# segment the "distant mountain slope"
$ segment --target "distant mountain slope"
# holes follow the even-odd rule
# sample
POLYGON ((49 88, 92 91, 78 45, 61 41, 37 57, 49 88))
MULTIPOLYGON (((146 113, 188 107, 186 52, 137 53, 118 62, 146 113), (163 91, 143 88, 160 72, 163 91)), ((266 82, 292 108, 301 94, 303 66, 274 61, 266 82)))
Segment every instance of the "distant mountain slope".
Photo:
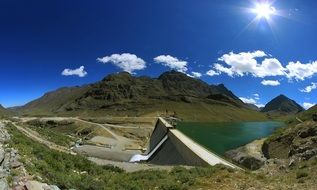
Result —
POLYGON ((293 100, 290 99, 284 95, 280 95, 268 102, 266 105, 261 111, 262 112, 270 113, 283 114, 285 115, 290 114, 295 114, 305 110, 301 106, 293 100))
MULTIPOLYGON (((312 107, 307 110, 302 112, 298 114, 297 115, 297 116, 300 120, 305 121, 313 120, 313 115, 316 114, 317 114, 317 105, 316 105, 312 107)), ((294 118, 293 120, 295 120, 294 118)))
POLYGON ((7 116, 11 114, 11 112, 10 111, 6 109, 0 104, 0 117, 7 116))
POLYGON ((200 80, 189 77, 185 74, 178 72, 173 71, 164 73, 157 78, 141 77, 137 77, 125 72, 109 75, 99 82, 81 87, 63 88, 57 90, 46 94, 42 97, 16 109, 19 113, 30 115, 76 115, 99 116, 109 115, 120 116, 133 116, 165 114, 170 115, 174 115, 187 120, 204 120, 220 121, 266 119, 263 115, 250 109, 237 97, 223 85, 210 85, 200 80))
POLYGON ((60 111, 63 111, 63 107, 69 103, 67 102, 69 102, 79 97, 85 92, 87 91, 87 86, 82 86, 84 87, 66 87, 58 89, 55 91, 46 93, 41 97, 40 98, 30 102, 27 104, 21 107, 14 108, 14 110, 26 112, 30 112, 34 111, 39 114, 43 113, 43 114, 48 112, 52 113, 56 113, 60 111))
POLYGON ((257 105, 252 104, 248 103, 250 104, 246 104, 249 108, 256 111, 260 111, 262 109, 256 106, 257 105))

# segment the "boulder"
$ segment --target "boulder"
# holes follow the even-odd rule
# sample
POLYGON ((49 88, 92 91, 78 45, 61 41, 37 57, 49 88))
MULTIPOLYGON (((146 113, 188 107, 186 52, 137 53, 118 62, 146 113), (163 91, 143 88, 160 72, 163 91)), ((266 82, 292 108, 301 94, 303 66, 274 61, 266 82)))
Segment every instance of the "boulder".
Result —
POLYGON ((11 168, 13 168, 14 169, 19 167, 22 166, 22 163, 16 160, 12 161, 10 164, 11 168))
POLYGON ((50 190, 60 190, 60 188, 55 185, 50 185, 50 190))
POLYGON ((228 151, 225 153, 226 157, 230 158, 232 161, 245 167, 252 170, 256 170, 262 167, 265 163, 266 159, 263 154, 262 151, 262 146, 265 140, 266 139, 262 139, 260 140, 256 140, 242 147, 240 147, 236 149, 228 151))
POLYGON ((60 190, 60 188, 59 188, 55 185, 49 185, 45 183, 37 182, 39 181, 28 181, 28 183, 27 181, 25 185, 26 189, 27 190, 60 190))
POLYGON ((313 127, 315 128, 309 127, 311 128, 305 128, 301 130, 298 132, 298 136, 302 138, 306 138, 308 137, 315 136, 317 133, 317 128, 313 127))
POLYGON ((253 157, 245 153, 240 151, 241 150, 232 150, 227 152, 226 151, 226 156, 230 158, 230 159, 236 163, 245 167, 251 170, 256 170, 260 168, 264 165, 265 161, 265 159, 259 159, 255 157, 253 157))
POLYGON ((44 184, 37 181, 30 181, 26 182, 25 186, 27 190, 45 190, 45 188, 47 185, 48 184, 44 184))
POLYGON ((5 152, 3 148, 1 146, 0 151, 0 163, 2 166, 2 162, 4 161, 5 156, 5 152))
POLYGON ((13 187, 12 190, 25 190, 27 189, 23 186, 20 185, 13 187))
POLYGON ((7 181, 4 179, 0 179, 0 189, 3 190, 8 190, 9 189, 7 181))

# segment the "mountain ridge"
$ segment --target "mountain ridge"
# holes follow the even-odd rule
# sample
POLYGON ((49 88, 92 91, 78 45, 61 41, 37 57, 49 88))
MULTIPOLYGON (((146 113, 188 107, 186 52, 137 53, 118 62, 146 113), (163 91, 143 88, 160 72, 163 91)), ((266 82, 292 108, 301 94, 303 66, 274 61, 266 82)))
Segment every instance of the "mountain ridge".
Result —
MULTIPOLYGON (((50 115, 54 114, 67 115, 101 115, 132 116, 138 116, 152 114, 156 112, 163 113, 168 113, 168 115, 176 115, 193 120, 196 118, 206 118, 210 117, 218 121, 225 117, 225 120, 235 120, 239 119, 240 115, 246 115, 250 113, 240 113, 244 110, 251 111, 250 115, 255 114, 257 118, 265 119, 260 114, 253 112, 236 96, 222 84, 218 85, 210 85, 199 79, 195 79, 187 76, 186 74, 174 71, 170 71, 161 74, 158 78, 152 78, 145 76, 136 77, 126 72, 108 75, 98 82, 78 87, 64 87, 47 93, 41 97, 15 109, 20 113, 27 115, 50 115), (222 109, 226 110, 225 116, 218 116, 222 109), (195 113, 200 113, 204 115, 203 117, 195 113)), ((242 116, 242 119, 250 118, 242 116)))

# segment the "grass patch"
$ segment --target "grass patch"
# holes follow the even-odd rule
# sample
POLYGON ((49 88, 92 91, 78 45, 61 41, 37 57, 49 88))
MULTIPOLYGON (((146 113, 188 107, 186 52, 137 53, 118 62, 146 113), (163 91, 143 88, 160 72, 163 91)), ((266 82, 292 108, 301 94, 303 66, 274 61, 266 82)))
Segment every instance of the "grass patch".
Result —
POLYGON ((9 124, 7 129, 11 135, 10 145, 18 150, 21 156, 21 160, 24 164, 28 172, 33 175, 40 176, 44 182, 57 185, 62 189, 68 189, 72 188, 79 189, 95 190, 104 189, 158 189, 187 189, 196 185, 196 178, 210 176, 219 170, 226 170, 225 166, 221 166, 202 168, 194 168, 189 170, 179 167, 174 168, 171 172, 165 171, 158 171, 154 170, 150 171, 143 171, 131 173, 126 173, 117 167, 107 166, 99 166, 91 162, 85 158, 78 155, 76 156, 51 150, 45 146, 27 137, 16 129, 13 125, 9 124))
POLYGON ((296 179, 298 179, 303 178, 308 176, 308 172, 303 170, 300 170, 296 172, 296 179))
POLYGON ((44 128, 38 127, 32 125, 28 125, 27 127, 37 132, 43 137, 48 140, 55 143, 56 144, 62 146, 69 147, 72 142, 74 141, 73 138, 72 138, 61 133, 57 132, 54 130, 48 128, 44 128))

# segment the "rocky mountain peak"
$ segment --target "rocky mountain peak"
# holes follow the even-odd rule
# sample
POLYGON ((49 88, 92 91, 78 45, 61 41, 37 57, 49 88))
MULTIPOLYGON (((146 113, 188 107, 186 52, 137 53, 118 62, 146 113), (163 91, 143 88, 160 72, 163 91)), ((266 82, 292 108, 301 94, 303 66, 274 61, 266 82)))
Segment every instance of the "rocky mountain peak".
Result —
POLYGON ((134 77, 129 73, 127 72, 118 72, 120 73, 111 74, 105 77, 102 81, 106 82, 109 81, 121 81, 126 80, 130 80, 134 77))
POLYGON ((277 112, 283 114, 295 114, 304 110, 299 104, 282 94, 273 99, 268 103, 266 105, 262 110, 262 112, 277 112))

